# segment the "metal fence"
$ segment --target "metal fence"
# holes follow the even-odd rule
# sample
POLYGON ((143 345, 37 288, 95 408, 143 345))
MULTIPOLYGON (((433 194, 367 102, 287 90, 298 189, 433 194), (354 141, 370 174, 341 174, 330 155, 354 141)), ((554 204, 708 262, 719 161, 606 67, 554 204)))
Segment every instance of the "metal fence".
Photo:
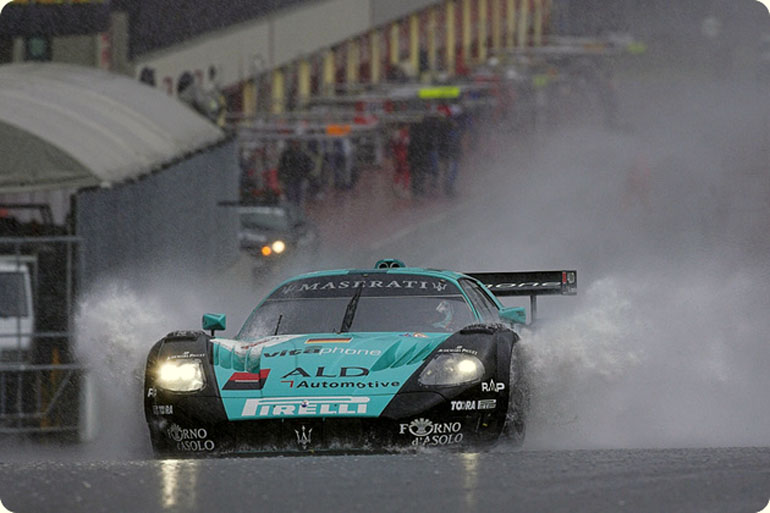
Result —
MULTIPOLYGON (((0 363, 37 363, 48 364, 55 360, 69 362, 72 358, 72 326, 74 299, 78 285, 75 277, 81 274, 76 268, 82 260, 80 238, 63 235, 59 236, 36 236, 0 237, 0 256, 5 264, 1 271, 7 275, 18 275, 19 279, 15 281, 15 286, 0 292, 0 300, 9 312, 1 316, 4 323, 0 324, 0 363), (9 351, 18 354, 17 358, 6 357, 9 351)), ((9 280, 7 286, 13 283, 9 280)))
POLYGON ((76 364, 51 364, 49 365, 8 365, 0 366, 0 434, 41 433, 69 433, 79 436, 82 425, 82 395, 86 369, 76 364))
MULTIPOLYGON (((5 309, 0 326, 0 434, 42 433, 70 433, 74 436, 80 434, 83 418, 82 386, 86 377, 86 368, 74 362, 72 325, 74 301, 77 288, 78 264, 82 261, 80 239, 72 236, 39 236, 0 237, 0 255, 3 263, 0 272, 5 274, 6 289, 0 291, 0 302, 5 309), (20 278, 15 280, 8 279, 16 276, 20 278)), ((44 225, 41 230, 52 228, 44 225)))
POLYGON ((0 435, 22 434, 35 435, 50 433, 80 439, 93 428, 91 387, 87 369, 76 361, 74 349, 73 318, 76 297, 96 281, 104 277, 129 279, 132 283, 161 274, 172 278, 188 272, 210 273, 233 262, 238 256, 238 216, 232 209, 221 208, 218 203, 237 199, 239 170, 234 140, 188 157, 141 180, 113 187, 82 191, 75 197, 73 211, 77 236, 65 235, 63 227, 46 224, 23 223, 10 227, 0 240, 0 304, 0 435), (15 284, 19 287, 15 293, 8 290, 15 284))

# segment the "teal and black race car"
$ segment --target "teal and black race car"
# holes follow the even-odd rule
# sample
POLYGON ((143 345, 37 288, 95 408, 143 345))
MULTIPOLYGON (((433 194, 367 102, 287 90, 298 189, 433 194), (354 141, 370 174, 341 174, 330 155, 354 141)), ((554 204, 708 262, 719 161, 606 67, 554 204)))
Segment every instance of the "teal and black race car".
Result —
POLYGON ((525 308, 504 308, 497 296, 530 295, 533 309, 538 294, 576 294, 576 271, 471 274, 406 267, 399 260, 381 260, 374 269, 319 272, 301 275, 282 283, 255 308, 233 340, 214 337, 214 331, 225 329, 225 315, 204 314, 203 331, 170 333, 151 348, 147 361, 144 390, 145 412, 153 448, 157 455, 382 451, 418 446, 489 446, 505 435, 516 444, 523 443, 529 398, 526 367, 515 326, 526 323, 525 308))

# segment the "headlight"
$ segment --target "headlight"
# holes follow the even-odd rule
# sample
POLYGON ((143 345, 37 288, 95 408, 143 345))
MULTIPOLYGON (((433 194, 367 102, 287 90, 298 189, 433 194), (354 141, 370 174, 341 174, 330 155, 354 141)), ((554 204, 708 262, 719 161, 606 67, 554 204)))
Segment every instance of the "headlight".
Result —
POLYGON ((277 240, 272 244, 271 248, 276 254, 280 254, 284 252, 286 248, 286 244, 281 240, 277 240))
POLYGON ((158 368, 156 386, 174 392, 191 392, 199 390, 203 388, 205 383, 203 368, 200 360, 189 360, 185 361, 167 361, 158 368))
POLYGON ((481 380, 485 373, 485 369, 483 363, 475 356, 463 354, 443 354, 434 358, 421 373, 418 380, 420 384, 426 386, 459 385, 481 380))

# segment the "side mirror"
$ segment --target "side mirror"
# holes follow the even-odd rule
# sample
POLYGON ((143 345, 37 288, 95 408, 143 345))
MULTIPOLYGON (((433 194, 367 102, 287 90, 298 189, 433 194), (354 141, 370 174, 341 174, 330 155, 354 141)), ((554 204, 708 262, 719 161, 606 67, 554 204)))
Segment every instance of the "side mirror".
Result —
POLYGON ((202 329, 205 331, 210 331, 213 337, 215 331, 221 331, 226 329, 226 315, 222 314, 212 314, 208 313, 203 315, 202 322, 202 329))
POLYGON ((526 309, 523 307, 515 307, 511 308, 505 308, 500 310, 499 315, 501 319, 507 320, 517 324, 526 324, 526 309))

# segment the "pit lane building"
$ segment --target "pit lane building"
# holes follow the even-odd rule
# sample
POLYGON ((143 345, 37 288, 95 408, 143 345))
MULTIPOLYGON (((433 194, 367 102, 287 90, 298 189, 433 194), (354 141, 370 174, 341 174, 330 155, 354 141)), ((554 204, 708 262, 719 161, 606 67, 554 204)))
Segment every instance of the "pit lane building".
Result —
MULTIPOLYGON (((0 12, 0 63, 42 62, 84 66, 126 75, 137 84, 136 95, 152 92, 138 81, 154 87, 159 95, 176 96, 182 84, 192 80, 203 88, 215 87, 225 94, 229 115, 250 117, 258 113, 280 114, 302 106, 313 98, 340 95, 389 80, 399 74, 419 80, 461 74, 500 50, 545 44, 555 0, 185 0, 182 13, 179 4, 160 0, 15 0, 0 12)), ((130 165, 118 158, 83 167, 79 182, 70 176, 71 183, 52 186, 43 179, 33 184, 28 179, 36 173, 28 162, 14 168, 17 175, 27 173, 26 179, 7 171, 3 191, 39 191, 27 196, 27 201, 38 201, 44 188, 46 201, 53 203, 60 222, 67 213, 71 191, 106 183, 131 182, 169 163, 185 160, 190 148, 183 145, 159 160, 147 161, 145 152, 132 147, 132 141, 146 143, 140 134, 146 127, 134 126, 111 134, 115 155, 133 159, 130 165), (111 170, 121 165, 128 166, 114 177, 111 170)), ((13 95, 34 96, 28 85, 39 82, 48 98, 37 102, 36 110, 46 102, 70 101, 65 92, 81 99, 80 127, 93 115, 111 118, 108 124, 82 133, 81 141, 104 140, 112 125, 125 124, 120 115, 104 116, 112 104, 99 101, 100 84, 111 83, 106 74, 84 74, 72 84, 56 83, 55 73, 37 73, 28 68, 14 67, 5 76, 17 75, 13 95), (91 83, 82 91, 76 92, 77 87, 91 83)), ((66 148, 52 162, 88 161, 103 145, 86 143, 66 148)), ((55 109, 29 111, 20 115, 42 120, 55 109)), ((164 126, 159 119, 172 111, 166 108, 157 110, 156 126, 164 126)), ((134 198, 146 205, 152 196, 149 190, 134 198)), ((44 133, 45 121, 41 121, 29 135, 44 133)), ((237 167, 235 146, 227 166, 237 167)), ((178 125, 166 132, 184 138, 178 125)), ((156 135, 156 145, 168 140, 159 131, 156 135)), ((109 216, 108 202, 102 201, 103 215, 109 216)), ((141 99, 125 112, 137 112, 141 99)), ((107 253, 94 262, 111 262, 107 253)), ((18 151, 17 164, 29 157, 18 151)), ((118 102, 124 93, 115 94, 109 100, 118 102)), ((121 244, 130 256, 132 244, 121 244)), ((51 140, 47 148, 63 148, 51 140)), ((108 189, 103 188, 99 196, 109 197, 108 189)), ((202 147, 222 136, 220 131, 202 147)), ((86 217, 78 216, 82 231, 86 217)), ((234 199, 222 192, 220 200, 234 199)), ((156 242, 171 240, 158 235, 156 242)), ((183 120, 179 125, 196 126, 183 120)), ((74 77, 70 70, 61 76, 74 77)), ((6 106, 14 101, 6 96, 6 106)))
MULTIPOLYGON (((48 204, 55 224, 78 239, 81 290, 105 274, 134 280, 146 270, 163 271, 158 264, 170 266, 179 261, 187 262, 191 271, 216 268, 237 258, 237 216, 217 205, 219 201, 233 200, 237 196, 238 164, 233 139, 187 107, 162 93, 127 77, 92 68, 54 63, 29 63, 0 66, 0 186, 0 215, 13 216, 23 221, 41 221, 22 215, 2 204, 48 204)), ((0 253, 13 254, 16 250, 3 242, 0 253)), ((0 233, 0 237, 17 236, 21 233, 0 233)))
POLYGON ((106 279, 109 284, 128 282, 139 288, 159 276, 172 280, 220 269, 238 258, 238 216, 218 203, 236 198, 239 172, 234 139, 180 102, 132 78, 92 68, 56 63, 26 63, 0 66, 0 246, 0 257, 6 277, 0 290, 5 307, 11 304, 19 322, 6 322, 0 330, 0 438, 3 434, 46 433, 85 439, 94 434, 93 386, 84 367, 77 362, 75 332, 75 306, 106 279))
POLYGON ((70 62, 108 69, 146 81, 174 96, 181 85, 192 79, 204 88, 216 86, 225 91, 229 113, 249 116, 259 111, 277 113, 303 105, 313 96, 338 94, 364 84, 375 84, 390 78, 397 69, 411 77, 461 73, 499 49, 541 45, 546 39, 554 0, 267 0, 256 2, 237 2, 221 0, 188 0, 182 13, 178 5, 159 0, 113 0, 109 2, 62 2, 15 0, 0 16, 0 61, 47 60, 70 62))
MULTIPOLYGON (((280 114, 301 106, 314 97, 341 95, 365 85, 388 81, 399 74, 415 79, 462 74, 497 51, 544 44, 553 9, 552 0, 184 0, 185 12, 178 12, 180 3, 161 0, 15 0, 0 13, 0 64, 0 105, 0 122, 5 160, 0 166, 0 200, 43 202, 52 206, 58 222, 72 227, 66 243, 79 246, 77 291, 84 291, 104 274, 134 281, 147 270, 192 274, 229 264, 238 253, 237 218, 217 204, 235 199, 239 169, 235 140, 175 100, 182 86, 191 80, 201 87, 223 90, 230 115, 250 116, 260 112, 280 114), (186 262, 185 269, 170 266, 176 262, 186 262)), ((13 429, 48 429, 42 409, 31 417, 31 424, 13 424, 13 429)), ((72 315, 69 311, 58 334, 70 341, 72 315)), ((0 411, 1 421, 20 412, 0 411)), ((62 420, 58 428, 81 429, 62 420)))

